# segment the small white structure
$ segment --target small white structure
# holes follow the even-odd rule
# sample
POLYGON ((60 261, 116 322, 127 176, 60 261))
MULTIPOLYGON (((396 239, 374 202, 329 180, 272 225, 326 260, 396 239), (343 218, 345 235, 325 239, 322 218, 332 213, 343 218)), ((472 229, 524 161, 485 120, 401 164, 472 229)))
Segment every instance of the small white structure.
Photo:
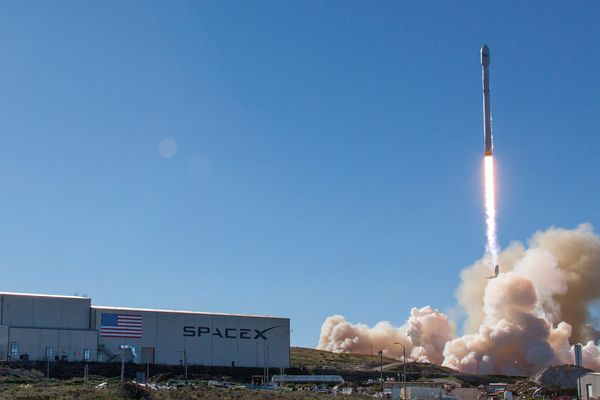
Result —
POLYGON ((434 387, 420 387, 408 386, 406 389, 406 399, 414 400, 418 399, 421 400, 427 400, 440 399, 444 394, 443 389, 434 387))
POLYGON ((325 383, 338 384, 346 382, 340 375, 272 375, 272 382, 277 383, 297 383, 301 382, 310 383, 325 383))
POLYGON ((585 400, 600 399, 600 373, 589 373, 584 375, 578 379, 578 392, 580 400, 585 400))
POLYGON ((477 388, 457 388, 452 390, 452 394, 455 396, 460 400, 478 400, 479 394, 479 389, 477 388))
POLYGON ((491 393, 502 392, 508 389, 508 384, 506 383, 490 383, 488 386, 488 392, 491 393))

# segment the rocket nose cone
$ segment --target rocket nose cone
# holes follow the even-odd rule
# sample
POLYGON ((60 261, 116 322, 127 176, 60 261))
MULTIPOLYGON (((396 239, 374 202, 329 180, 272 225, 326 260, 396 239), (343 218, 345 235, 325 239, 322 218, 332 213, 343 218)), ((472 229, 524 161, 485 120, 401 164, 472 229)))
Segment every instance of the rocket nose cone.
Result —
POLYGON ((483 45, 483 46, 481 49, 481 64, 484 65, 489 65, 490 55, 489 49, 487 45, 483 45))

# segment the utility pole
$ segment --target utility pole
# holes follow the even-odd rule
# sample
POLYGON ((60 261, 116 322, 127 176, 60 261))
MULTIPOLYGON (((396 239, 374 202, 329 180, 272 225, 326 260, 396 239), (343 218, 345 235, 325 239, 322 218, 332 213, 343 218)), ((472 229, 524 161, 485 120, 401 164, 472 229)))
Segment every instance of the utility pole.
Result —
POLYGON ((406 350, 404 346, 403 347, 403 385, 404 399, 406 400, 407 393, 406 392, 406 350))
POLYGON ((382 395, 384 391, 383 372, 383 350, 381 350, 379 351, 380 359, 380 375, 381 389, 382 395))
POLYGON ((125 349, 122 345, 121 350, 121 383, 125 382, 124 381, 125 362, 124 352, 125 354, 125 349))
POLYGON ((266 383, 268 383, 269 377, 269 347, 270 346, 266 345, 266 383))
POLYGON ((267 346, 263 347, 263 375, 262 373, 263 381, 263 385, 267 384, 266 383, 266 347, 267 346))
POLYGON ((188 383, 188 374, 187 359, 187 355, 186 350, 183 350, 183 351, 184 371, 186 384, 188 383))
POLYGON ((406 349, 404 345, 400 343, 397 342, 393 343, 402 346, 403 350, 403 390, 404 400, 406 400, 406 394, 407 396, 406 389, 406 349))

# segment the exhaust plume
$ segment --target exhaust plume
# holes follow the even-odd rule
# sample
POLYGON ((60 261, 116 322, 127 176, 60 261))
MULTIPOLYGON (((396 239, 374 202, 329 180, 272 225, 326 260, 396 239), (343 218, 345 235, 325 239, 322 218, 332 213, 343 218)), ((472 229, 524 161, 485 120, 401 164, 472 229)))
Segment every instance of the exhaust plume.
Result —
POLYGON ((453 336, 453 325, 445 314, 427 306, 422 308, 413 308, 407 321, 402 327, 394 327, 389 321, 381 321, 371 328, 364 324, 352 324, 340 315, 329 316, 322 325, 318 349, 343 353, 356 353, 367 354, 372 350, 376 351, 383 350, 385 356, 401 358, 403 354, 403 347, 394 343, 400 343, 406 347, 407 358, 423 362, 430 362, 440 364, 443 360, 442 354, 445 345, 453 336))
POLYGON ((498 264, 498 258, 499 248, 497 240, 496 225, 496 208, 495 199, 494 166, 493 156, 489 155, 484 157, 484 172, 485 202, 486 224, 487 227, 486 232, 487 239, 486 252, 490 260, 493 269, 498 264))
POLYGON ((442 313, 429 307, 413 308, 407 322, 398 328, 387 322, 380 322, 371 328, 362 324, 352 324, 339 315, 327 318, 323 324, 318 348, 338 352, 368 353, 371 346, 389 356, 399 358, 402 350, 395 342, 405 344, 412 360, 428 361, 471 373, 530 374, 549 365, 573 363, 572 343, 583 342, 584 366, 600 372, 600 349, 595 343, 599 332, 593 327, 593 316, 589 313, 590 308, 600 297, 600 238, 589 224, 583 224, 574 229, 551 228, 535 233, 526 245, 514 241, 497 256, 504 272, 495 279, 486 280, 489 270, 486 256, 461 272, 461 285, 456 292, 459 305, 466 313, 463 336, 455 337, 452 321, 442 313))

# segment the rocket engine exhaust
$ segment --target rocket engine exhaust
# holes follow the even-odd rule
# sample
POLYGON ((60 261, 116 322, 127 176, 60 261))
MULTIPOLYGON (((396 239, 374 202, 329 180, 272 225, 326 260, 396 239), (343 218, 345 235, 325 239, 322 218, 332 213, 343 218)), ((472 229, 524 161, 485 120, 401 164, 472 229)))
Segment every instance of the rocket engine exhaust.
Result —
POLYGON ((494 158, 491 156, 484 156, 485 201, 486 223, 487 228, 486 231, 487 240, 486 249, 486 253, 493 268, 498 265, 498 260, 499 246, 498 246, 496 230, 497 229, 496 222, 495 186, 494 181, 494 158))

